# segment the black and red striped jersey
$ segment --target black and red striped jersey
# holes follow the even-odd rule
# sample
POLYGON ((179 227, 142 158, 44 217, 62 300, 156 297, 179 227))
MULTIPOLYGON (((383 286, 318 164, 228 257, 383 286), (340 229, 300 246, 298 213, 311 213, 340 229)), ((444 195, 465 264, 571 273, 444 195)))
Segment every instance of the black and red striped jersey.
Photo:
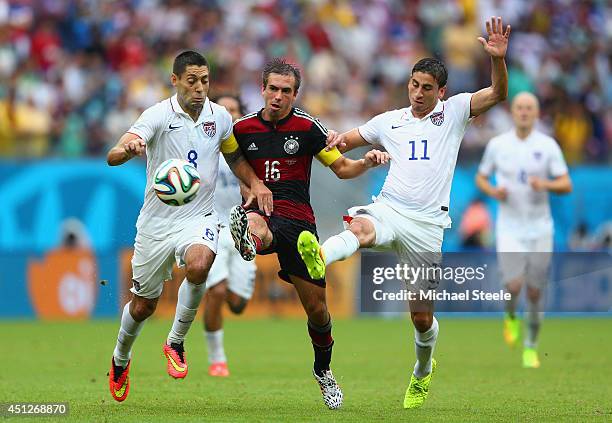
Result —
POLYGON ((273 193, 274 215, 316 223, 310 201, 309 191, 312 160, 315 156, 323 165, 328 166, 341 156, 337 149, 325 152, 327 130, 319 121, 298 108, 293 108, 288 115, 274 125, 262 118, 262 111, 247 115, 235 122, 233 130, 240 149, 258 176, 273 193))

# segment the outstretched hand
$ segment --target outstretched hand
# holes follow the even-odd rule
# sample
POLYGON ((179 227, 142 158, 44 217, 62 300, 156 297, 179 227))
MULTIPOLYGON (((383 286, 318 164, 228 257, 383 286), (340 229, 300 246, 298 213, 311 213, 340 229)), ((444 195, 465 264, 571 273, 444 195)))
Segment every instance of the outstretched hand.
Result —
POLYGON ((386 152, 384 152, 374 149, 367 152, 364 156, 364 162, 366 167, 370 168, 375 167, 386 164, 390 159, 390 155, 386 152))
POLYGON ((501 17, 492 17, 490 22, 486 21, 486 28, 488 36, 488 40, 482 37, 478 37, 478 41, 482 44, 484 49, 491 57, 498 58, 504 58, 506 54, 511 28, 508 24, 504 30, 501 17))

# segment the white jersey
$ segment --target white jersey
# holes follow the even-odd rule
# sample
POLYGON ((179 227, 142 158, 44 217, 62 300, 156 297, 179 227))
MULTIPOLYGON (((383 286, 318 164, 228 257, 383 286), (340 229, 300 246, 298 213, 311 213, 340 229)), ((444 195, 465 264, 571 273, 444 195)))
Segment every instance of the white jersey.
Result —
POLYGON ((451 221, 448 215, 451 185, 460 144, 469 121, 471 93, 463 93, 438 102, 433 111, 422 119, 416 118, 412 113, 411 107, 387 112, 376 116, 359 128, 360 135, 369 143, 382 145, 391 156, 390 169, 377 201, 383 201, 400 213, 415 220, 439 225, 445 228, 450 227, 451 221))
POLYGON ((215 209, 221 223, 225 226, 229 226, 229 216, 230 210, 233 206, 241 204, 242 200, 240 193, 239 182, 237 178, 233 173, 223 157, 224 156, 220 156, 219 165, 219 172, 215 192, 215 209))
POLYGON ((519 139, 514 129, 491 139, 487 146, 478 170, 480 174, 489 177, 494 171, 497 186, 506 188, 508 195, 506 201, 499 202, 499 206, 496 227, 497 232, 511 233, 516 236, 527 237, 531 236, 536 237, 552 234, 553 224, 550 211, 548 193, 535 191, 529 184, 529 177, 535 176, 543 179, 554 178, 567 174, 568 170, 561 151, 554 139, 534 129, 525 140, 519 139))
POLYGON ((139 215, 136 225, 138 232, 156 239, 163 239, 170 233, 178 231, 193 217, 207 214, 213 212, 214 192, 217 176, 220 150, 222 142, 235 142, 232 133, 232 118, 225 108, 206 99, 205 103, 197 122, 193 121, 189 115, 180 107, 176 95, 145 110, 128 131, 140 137, 146 142, 147 178, 144 203, 139 215), (158 199, 152 187, 155 172, 161 163, 172 158, 184 159, 195 165, 201 177, 201 184, 197 195, 193 201, 180 207, 166 205, 158 199))

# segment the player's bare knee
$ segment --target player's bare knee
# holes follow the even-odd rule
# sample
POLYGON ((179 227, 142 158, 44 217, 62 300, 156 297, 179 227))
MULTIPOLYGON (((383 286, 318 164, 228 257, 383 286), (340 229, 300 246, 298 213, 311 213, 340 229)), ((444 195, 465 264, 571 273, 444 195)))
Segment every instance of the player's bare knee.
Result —
POLYGON ((149 317, 155 312, 157 303, 157 299, 147 299, 142 297, 134 296, 131 303, 130 308, 130 313, 133 319, 137 321, 144 321, 149 317))
POLYGON ((328 321, 329 314, 325 302, 321 301, 311 301, 303 305, 308 316, 308 317, 312 322, 316 324, 323 325, 328 321))
POLYGON ((191 262, 186 265, 186 277, 189 282, 195 284, 200 284, 205 283, 210 266, 204 258, 191 261, 191 262))
POLYGON ((425 332, 430 329, 433 323, 433 315, 429 313, 421 312, 416 312, 411 315, 414 326, 418 332, 425 332))
POLYGON ((258 237, 263 242, 264 246, 268 246, 272 241, 272 234, 266 222, 262 216, 256 213, 248 213, 249 228, 250 232, 258 237))
POLYGON ((228 299, 228 306, 231 312, 234 314, 238 315, 243 313, 249 301, 244 298, 237 296, 237 299, 228 299))
POLYGON ((522 278, 518 278, 509 281, 505 284, 506 290, 512 294, 513 295, 517 295, 519 294, 523 284, 523 280, 522 278))
POLYGON ((532 303, 538 303, 540 298, 540 290, 537 288, 533 288, 535 287, 528 286, 527 289, 527 299, 532 303))
POLYGON ((361 247, 365 247, 373 245, 375 241, 375 231, 372 223, 366 219, 360 218, 354 218, 351 222, 349 229, 358 239, 361 247))

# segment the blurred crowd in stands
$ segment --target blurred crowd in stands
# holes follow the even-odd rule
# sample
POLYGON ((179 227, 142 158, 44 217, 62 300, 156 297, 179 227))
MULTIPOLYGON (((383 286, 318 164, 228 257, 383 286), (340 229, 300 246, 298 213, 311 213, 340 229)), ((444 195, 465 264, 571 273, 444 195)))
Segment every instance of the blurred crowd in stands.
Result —
MULTIPOLYGON (((147 107, 170 94, 169 74, 174 56, 183 49, 196 49, 208 57, 213 73, 211 93, 240 92, 250 112, 260 107, 261 70, 265 61, 274 56, 283 56, 301 67, 305 78, 298 103, 333 129, 346 130, 382 111, 407 105, 406 83, 413 63, 421 57, 435 55, 445 60, 450 71, 449 94, 476 90, 490 84, 490 64, 476 38, 484 32, 484 21, 497 14, 513 26, 508 61, 511 94, 524 90, 535 92, 542 102, 542 129, 557 138, 569 163, 609 162, 612 137, 612 8, 606 0, 557 0, 539 1, 517 0, 318 0, 310 1, 288 0, 0 0, 0 157, 77 157, 102 155, 147 107)), ((488 139, 512 125, 506 104, 477 119, 466 135, 461 154, 463 159, 477 159, 488 139)))

